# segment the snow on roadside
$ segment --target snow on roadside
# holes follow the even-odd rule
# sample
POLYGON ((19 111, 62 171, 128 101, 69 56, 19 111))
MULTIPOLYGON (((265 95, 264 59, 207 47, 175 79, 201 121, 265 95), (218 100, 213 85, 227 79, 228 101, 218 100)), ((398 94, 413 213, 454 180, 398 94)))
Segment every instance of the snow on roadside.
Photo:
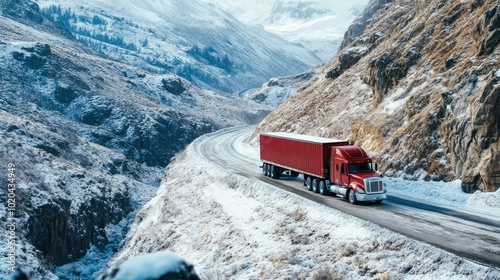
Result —
POLYGON ((464 193, 461 189, 461 181, 457 180, 450 182, 444 182, 410 181, 399 178, 385 178, 385 182, 388 188, 388 192, 397 196, 414 200, 430 203, 436 205, 469 211, 487 215, 493 218, 497 218, 495 214, 500 213, 500 189, 492 193, 487 193, 478 191, 473 194, 464 193))
MULTIPOLYGON (((421 279, 494 279, 500 277, 500 271, 473 263, 430 245, 416 241, 367 222, 263 183, 230 173, 210 163, 196 153, 192 144, 170 164, 155 197, 140 210, 126 240, 125 245, 109 265, 116 265, 135 255, 170 250, 194 264, 196 270, 202 279, 281 279, 286 278, 297 279, 325 277, 351 279, 392 278, 421 279)), ((254 149, 244 144, 236 144, 237 149, 255 158, 254 149)))

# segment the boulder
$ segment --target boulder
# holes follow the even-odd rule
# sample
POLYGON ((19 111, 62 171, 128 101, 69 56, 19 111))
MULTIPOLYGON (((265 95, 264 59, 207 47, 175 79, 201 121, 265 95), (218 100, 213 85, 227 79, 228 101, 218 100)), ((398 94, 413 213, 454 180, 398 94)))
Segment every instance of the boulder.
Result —
POLYGON ((192 264, 189 263, 172 252, 164 251, 150 254, 132 257, 116 267, 109 269, 97 279, 101 280, 199 280, 192 264))

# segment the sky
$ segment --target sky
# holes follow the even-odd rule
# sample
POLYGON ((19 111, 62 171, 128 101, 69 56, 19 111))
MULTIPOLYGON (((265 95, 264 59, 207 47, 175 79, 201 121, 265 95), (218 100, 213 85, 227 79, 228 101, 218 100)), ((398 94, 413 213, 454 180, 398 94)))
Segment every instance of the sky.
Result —
MULTIPOLYGON (((233 13, 233 15, 240 20, 250 22, 258 22, 262 20, 262 16, 268 14, 276 1, 272 0, 256 0, 252 1, 240 0, 202 0, 202 1, 218 5, 233 13)), ((366 5, 369 0, 357 0, 353 1, 337 0, 316 0, 314 1, 331 10, 335 13, 341 13, 348 12, 353 5, 366 5)), ((298 2, 300 1, 281 0, 284 2, 298 2)), ((311 1, 302 1, 306 3, 311 1)))

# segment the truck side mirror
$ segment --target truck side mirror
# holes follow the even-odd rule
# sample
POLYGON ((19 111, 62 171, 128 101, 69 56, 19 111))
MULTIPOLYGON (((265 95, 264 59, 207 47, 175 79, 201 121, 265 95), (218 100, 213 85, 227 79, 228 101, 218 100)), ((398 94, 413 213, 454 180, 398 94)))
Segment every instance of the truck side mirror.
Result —
POLYGON ((378 165, 379 164, 375 163, 375 171, 378 171, 378 165))

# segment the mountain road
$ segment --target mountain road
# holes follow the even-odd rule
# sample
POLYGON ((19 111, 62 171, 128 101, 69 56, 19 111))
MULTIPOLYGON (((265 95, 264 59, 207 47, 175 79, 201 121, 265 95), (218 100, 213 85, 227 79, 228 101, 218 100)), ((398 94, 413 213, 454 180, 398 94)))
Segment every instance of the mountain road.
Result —
POLYGON ((265 183, 359 218, 376 224, 414 239, 425 242, 475 262, 500 269, 500 218, 477 213, 466 212, 462 209, 453 209, 437 205, 433 205, 394 195, 389 192, 388 197, 382 204, 364 203, 356 205, 352 205, 344 198, 331 195, 325 196, 308 191, 304 186, 301 177, 295 178, 284 175, 281 179, 276 180, 266 177, 262 172, 258 152, 249 153, 240 151, 244 142, 254 130, 254 126, 247 126, 222 130, 199 138, 193 143, 195 151, 201 156, 230 172, 265 183))

